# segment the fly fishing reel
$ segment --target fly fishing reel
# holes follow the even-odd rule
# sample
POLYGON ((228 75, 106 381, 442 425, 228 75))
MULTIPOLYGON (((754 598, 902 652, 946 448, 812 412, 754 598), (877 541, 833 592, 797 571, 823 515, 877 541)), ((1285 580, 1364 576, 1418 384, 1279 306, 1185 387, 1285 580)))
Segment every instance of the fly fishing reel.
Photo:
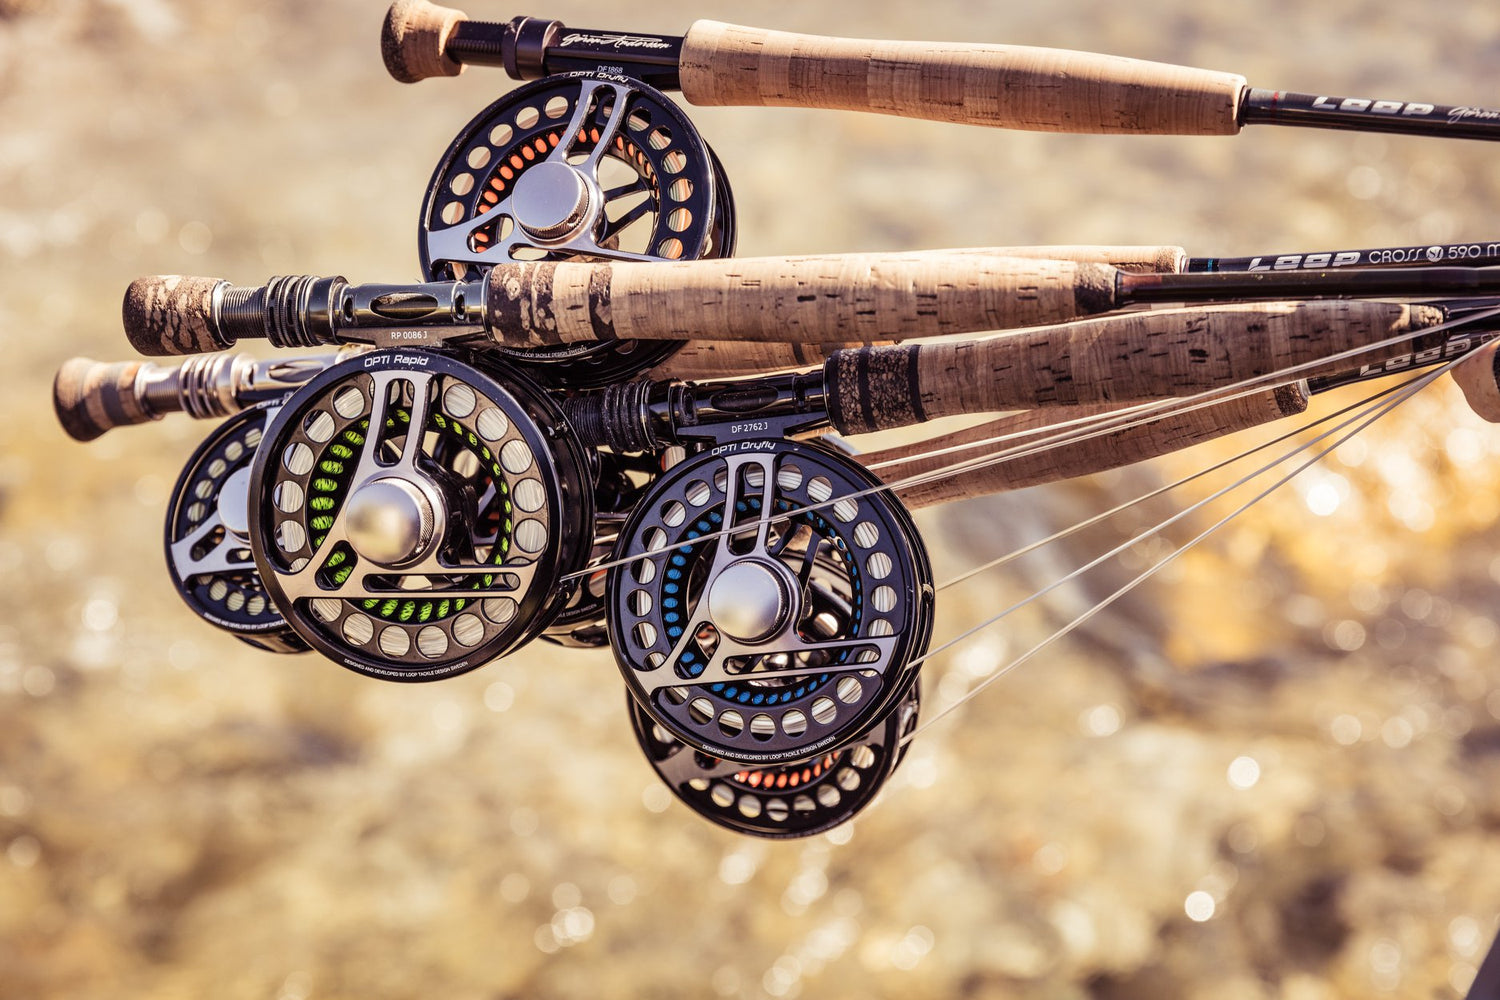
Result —
POLYGON ((188 460, 169 498, 165 528, 166 561, 173 584, 193 612, 207 622, 258 648, 281 653, 303 652, 308 649, 280 613, 256 569, 249 540, 249 507, 251 467, 267 426, 280 403, 268 400, 234 415, 213 431, 188 460))
POLYGON ((933 592, 928 558, 907 512, 887 493, 863 467, 817 446, 788 440, 735 440, 711 448, 676 465, 641 499, 622 531, 607 589, 610 629, 618 662, 632 695, 669 736, 716 759, 757 768, 806 761, 848 745, 900 704, 918 676, 912 661, 925 649, 931 628, 933 592))
MULTIPOLYGON (((568 74, 524 85, 493 103, 460 132, 437 166, 423 201, 418 251, 426 280, 450 280, 496 263, 528 259, 674 260, 732 256, 735 239, 733 200, 721 166, 684 113, 664 94, 645 84, 622 77, 568 74)), ((580 388, 600 386, 632 376, 664 360, 678 345, 674 342, 622 342, 503 352, 545 382, 580 388)))
POLYGON ((301 638, 325 655, 363 674, 394 680, 429 680, 452 676, 504 654, 543 629, 559 608, 560 579, 582 568, 592 539, 593 503, 586 455, 547 393, 511 372, 502 381, 451 356, 422 351, 374 353, 334 366, 294 394, 268 429, 251 477, 250 542, 255 561, 277 605, 301 638))
POLYGON ((776 839, 812 836, 845 823, 873 800, 903 758, 908 745, 903 743, 915 730, 919 706, 919 687, 913 686, 899 708, 844 748, 827 752, 803 762, 755 768, 723 762, 690 748, 673 738, 631 698, 630 713, 637 741, 660 778, 690 809, 712 822, 739 833, 776 839))

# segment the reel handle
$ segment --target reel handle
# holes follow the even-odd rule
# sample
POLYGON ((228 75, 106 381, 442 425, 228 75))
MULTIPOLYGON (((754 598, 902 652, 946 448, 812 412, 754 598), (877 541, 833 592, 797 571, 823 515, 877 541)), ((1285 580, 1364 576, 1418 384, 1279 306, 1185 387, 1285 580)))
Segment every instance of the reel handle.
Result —
MULTIPOLYGON (((1135 426, 997 461, 896 490, 904 505, 913 509, 1043 484, 1134 464, 1245 429, 1306 411, 1309 395, 1298 385, 1288 385, 1183 412, 1171 413, 1135 426)), ((973 444, 973 448, 932 455, 932 439, 865 453, 857 458, 887 482, 896 482, 1009 450, 1025 448, 1028 442, 1045 440, 1048 425, 1117 408, 1112 404, 1040 409, 1013 414, 940 438, 943 446, 973 444), (1036 434, 1013 441, 995 442, 995 438, 1037 430, 1036 434)))
POLYGON ((53 383, 54 410, 65 432, 76 441, 86 442, 97 438, 112 428, 148 422, 163 415, 150 409, 136 389, 143 370, 156 367, 145 362, 133 361, 108 363, 80 357, 67 360, 59 369, 53 383))
MULTIPOLYGON (((980 340, 884 346, 834 353, 824 367, 831 421, 842 433, 865 433, 952 415, 1074 404, 1117 404, 1196 394, 1408 334, 1415 339, 1423 328, 1444 322, 1445 314, 1440 308, 1386 302, 1315 300, 1307 302, 1217 306, 1136 312, 1002 334, 980 340)), ((1328 366, 1299 373, 1301 379, 1329 374, 1411 353, 1412 341, 1404 340, 1328 366)))
POLYGON ((694 23, 683 41, 680 73, 683 96, 694 105, 789 106, 873 112, 913 118, 1014 129, 1076 133, 1231 135, 1239 132, 1238 109, 1247 81, 1239 75, 1099 54, 1022 46, 849 39, 764 30, 704 20, 694 23))

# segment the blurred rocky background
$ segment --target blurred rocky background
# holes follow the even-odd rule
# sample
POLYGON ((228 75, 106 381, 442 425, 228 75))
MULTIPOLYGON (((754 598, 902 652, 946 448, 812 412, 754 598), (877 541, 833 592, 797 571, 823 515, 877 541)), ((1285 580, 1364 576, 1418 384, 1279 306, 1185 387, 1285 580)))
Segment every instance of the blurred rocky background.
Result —
MULTIPOLYGON (((0 413, 0 996, 21 998, 720 997, 1328 998, 1462 996, 1495 929, 1500 896, 1499 432, 1470 418, 1450 384, 1436 386, 921 736, 883 797, 852 825, 803 843, 750 842, 698 820, 661 788, 633 743, 612 657, 539 646, 442 685, 382 685, 315 658, 260 654, 194 621, 168 585, 159 534, 167 492, 206 426, 180 418, 74 445, 52 420, 49 380, 65 357, 124 358, 119 295, 133 276, 180 271, 257 282, 274 273, 342 273, 355 280, 414 280, 416 214, 429 173, 454 132, 509 84, 492 70, 406 87, 387 78, 377 52, 380 0, 0 0, 0 319, 7 375, 0 413)), ((831 112, 713 108, 691 113, 729 169, 745 254, 1022 243, 1175 243, 1201 255, 1496 239, 1500 184, 1492 145, 1265 128, 1218 140, 1008 134, 831 112)), ((1099 2, 826 4, 557 2, 529 10, 473 1, 475 17, 545 14, 579 26, 683 32, 695 16, 831 34, 997 41, 1089 49, 1241 72, 1256 86, 1493 106, 1500 20, 1495 4, 1099 2)), ((1089 480, 954 506, 920 517, 940 579, 1233 452, 1233 443, 1089 480)), ((1074 586, 933 659, 922 678, 929 717, 1230 508, 1214 506, 1074 586)), ((943 641, 1210 489, 1197 484, 1098 532, 943 593, 934 641, 943 641)))

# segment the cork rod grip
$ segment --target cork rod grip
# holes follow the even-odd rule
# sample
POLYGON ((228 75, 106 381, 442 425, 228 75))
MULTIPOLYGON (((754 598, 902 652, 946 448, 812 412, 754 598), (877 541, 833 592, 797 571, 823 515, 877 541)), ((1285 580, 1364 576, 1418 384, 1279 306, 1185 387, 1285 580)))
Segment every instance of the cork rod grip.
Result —
POLYGON ((138 352, 150 356, 187 355, 219 351, 232 345, 219 338, 214 329, 214 300, 220 286, 228 286, 222 279, 173 275, 159 275, 135 279, 128 287, 122 303, 122 320, 127 339, 138 352))
POLYGON ((94 440, 112 428, 147 422, 159 416, 147 409, 136 391, 137 379, 146 363, 137 361, 106 363, 79 357, 65 361, 56 374, 53 385, 53 399, 56 415, 65 432, 75 440, 82 442, 94 440))
MULTIPOLYGON (((1238 431, 1304 412, 1309 399, 1301 388, 1289 385, 1207 406, 1193 411, 1168 414, 1140 425, 951 474, 928 482, 897 489, 897 494, 909 508, 919 508, 1067 479, 1133 464, 1238 431)), ((876 469, 883 480, 892 483, 1024 445, 1025 441, 994 443, 990 439, 1105 410, 1110 407, 1094 406, 1029 411, 1010 415, 942 439, 865 453, 858 460, 876 469), (934 444, 948 445, 971 443, 974 447, 938 455, 928 455, 934 444)), ((1038 434, 1031 440, 1041 440, 1046 434, 1038 434)))
POLYGON ((465 67, 447 54, 447 45, 456 26, 468 18, 463 12, 422 0, 396 0, 389 9, 382 26, 381 41, 382 58, 390 75, 402 83, 414 83, 430 77, 459 75, 465 67))
POLYGON ((711 335, 714 339, 806 343, 894 340, 1054 323, 1114 308, 1116 269, 1102 264, 995 256, 971 251, 921 251, 915 252, 708 260, 667 263, 506 262, 493 266, 487 279, 486 324, 499 344, 522 348, 614 339, 685 340, 711 335))
POLYGON ((1052 132, 1201 135, 1229 135, 1239 132, 1238 107, 1246 82, 1242 76, 1106 55, 1021 46, 845 39, 765 30, 700 20, 691 27, 683 43, 680 70, 682 92, 695 105, 792 106, 864 111, 959 123, 1052 132))
MULTIPOLYGON (((1216 306, 1129 313, 973 340, 871 348, 833 354, 825 368, 833 424, 846 434, 868 432, 960 413, 998 412, 1059 404, 1121 403, 1195 394, 1278 372, 1367 345, 1410 334, 1443 321, 1440 309, 1381 302, 1325 300, 1296 303, 1216 306)), ((1296 378, 1346 371, 1410 351, 1410 341, 1405 340, 1329 366, 1298 372, 1296 378)))
MULTIPOLYGON (((823 364, 834 351, 886 345, 894 341, 805 343, 747 342, 696 340, 688 342, 668 359, 648 373, 651 378, 703 379, 731 377, 812 367, 823 364)), ((1182 247, 1156 246, 1063 245, 996 248, 987 252, 1003 256, 1102 263, 1133 273, 1179 273, 1186 267, 1187 253, 1182 247)))

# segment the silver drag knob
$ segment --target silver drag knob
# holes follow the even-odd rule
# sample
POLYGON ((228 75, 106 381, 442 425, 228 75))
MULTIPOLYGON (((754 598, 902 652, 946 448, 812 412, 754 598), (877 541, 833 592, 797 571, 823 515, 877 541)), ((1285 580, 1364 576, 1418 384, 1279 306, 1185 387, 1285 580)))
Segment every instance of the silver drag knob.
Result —
POLYGON ((352 494, 345 508, 348 540, 359 556, 379 565, 399 566, 420 558, 430 546, 436 533, 436 513, 433 503, 418 486, 404 479, 384 478, 365 483, 352 494))
POLYGON ((753 643, 765 640, 777 631, 785 619, 788 601, 786 590, 779 576, 768 566, 758 561, 744 560, 732 564, 721 572, 714 581, 708 596, 708 608, 716 628, 725 635, 740 642, 753 643))
POLYGON ((590 202, 588 185, 578 171, 566 163, 555 161, 546 161, 528 169, 516 180, 511 200, 511 211, 518 225, 536 239, 556 241, 573 235, 584 221, 590 202))

